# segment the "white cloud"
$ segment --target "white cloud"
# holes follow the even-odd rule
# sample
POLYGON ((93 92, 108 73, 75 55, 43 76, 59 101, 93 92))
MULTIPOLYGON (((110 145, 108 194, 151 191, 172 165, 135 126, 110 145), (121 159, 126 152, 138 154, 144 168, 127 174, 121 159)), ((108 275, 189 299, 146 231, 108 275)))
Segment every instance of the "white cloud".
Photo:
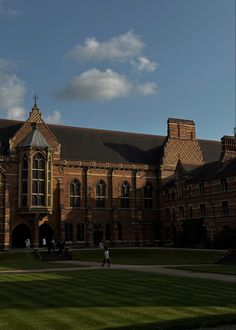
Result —
POLYGON ((73 50, 68 53, 69 57, 75 60, 79 61, 102 60, 106 60, 123 61, 137 56, 143 51, 144 45, 139 36, 135 35, 132 31, 126 33, 116 37, 114 37, 107 41, 103 42, 99 42, 94 37, 85 39, 84 45, 78 44, 73 50))
POLYGON ((60 123, 61 119, 61 115, 59 111, 55 110, 54 110, 52 114, 48 115, 45 119, 45 120, 47 123, 56 124, 60 123))
POLYGON ((157 92, 157 85, 155 83, 151 82, 146 82, 145 84, 141 85, 138 86, 138 93, 141 95, 147 96, 149 95, 156 94, 157 92))
POLYGON ((0 59, 0 110, 7 113, 8 118, 15 119, 23 119, 24 109, 22 105, 24 100, 24 97, 26 90, 24 82, 20 79, 14 74, 9 71, 14 67, 14 63, 10 60, 4 59, 0 59))
POLYGON ((64 91, 60 93, 60 96, 66 99, 81 100, 108 101, 115 98, 123 97, 127 97, 130 93, 132 89, 132 85, 126 78, 126 77, 115 72, 110 69, 105 70, 107 71, 102 72, 96 69, 91 69, 78 76, 74 77, 64 91))
POLYGON ((156 62, 152 62, 146 57, 142 56, 138 58, 138 61, 132 61, 131 63, 138 71, 142 71, 153 72, 155 71, 158 65, 156 62))
POLYGON ((9 71, 16 66, 16 64, 13 60, 4 58, 0 58, 0 72, 7 72, 9 71))
POLYGON ((9 108, 7 112, 7 116, 9 119, 20 120, 24 120, 25 111, 23 107, 15 106, 16 107, 9 108))

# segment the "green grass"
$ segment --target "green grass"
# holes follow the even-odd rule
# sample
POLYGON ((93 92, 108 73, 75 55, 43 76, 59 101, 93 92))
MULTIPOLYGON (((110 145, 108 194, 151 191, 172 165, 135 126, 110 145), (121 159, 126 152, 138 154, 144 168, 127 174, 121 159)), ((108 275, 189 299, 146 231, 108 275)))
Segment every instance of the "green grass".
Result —
POLYGON ((215 281, 192 279, 129 271, 107 269, 91 270, 82 270, 78 271, 25 274, 0 274, 0 330, 22 330, 77 329, 82 330, 135 329, 139 330, 156 329, 185 329, 194 328, 205 325, 211 325, 224 324, 236 322, 235 311, 235 292, 233 284, 215 281))
POLYGON ((17 252, 13 251, 15 252, 0 252, 0 271, 8 270, 23 269, 31 269, 58 268, 62 267, 65 268, 69 267, 73 267, 73 265, 67 265, 64 263, 57 263, 42 261, 38 260, 35 255, 31 252, 17 252))
POLYGON ((188 266, 170 267, 170 268, 194 271, 199 272, 217 273, 224 274, 232 275, 236 275, 236 265, 222 265, 218 264, 220 265, 205 265, 197 266, 199 265, 188 266))
MULTIPOLYGON (((226 253, 223 251, 193 250, 180 249, 160 248, 156 249, 144 248, 139 249, 110 249, 111 258, 111 262, 115 264, 122 264, 145 265, 162 265, 195 264, 210 264, 215 262, 226 253)), ((72 251, 73 260, 88 261, 93 261, 100 262, 102 259, 102 255, 103 251, 100 249, 95 250, 76 250, 72 251)))

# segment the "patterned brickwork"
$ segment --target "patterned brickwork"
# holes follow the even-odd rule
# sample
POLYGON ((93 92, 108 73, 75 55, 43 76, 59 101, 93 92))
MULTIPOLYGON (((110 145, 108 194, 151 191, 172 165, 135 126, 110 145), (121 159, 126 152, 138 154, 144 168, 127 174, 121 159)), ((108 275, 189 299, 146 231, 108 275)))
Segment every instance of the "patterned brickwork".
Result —
POLYGON ((180 159, 183 164, 194 165, 201 165, 204 163, 201 149, 197 140, 190 140, 172 139, 168 139, 165 145, 164 152, 163 163, 162 161, 163 169, 163 173, 162 177, 164 178, 172 174, 175 169, 177 164, 180 159), (169 175, 168 172, 164 172, 169 170, 169 175))

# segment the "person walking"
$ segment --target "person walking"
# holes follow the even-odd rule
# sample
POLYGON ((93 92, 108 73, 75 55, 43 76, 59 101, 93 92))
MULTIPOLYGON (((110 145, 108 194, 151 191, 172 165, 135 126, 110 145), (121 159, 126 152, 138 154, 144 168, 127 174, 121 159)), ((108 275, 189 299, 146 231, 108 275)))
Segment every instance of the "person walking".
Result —
POLYGON ((100 266, 102 267, 104 266, 107 261, 108 267, 110 267, 110 256, 108 248, 105 246, 104 247, 104 253, 103 264, 100 266))

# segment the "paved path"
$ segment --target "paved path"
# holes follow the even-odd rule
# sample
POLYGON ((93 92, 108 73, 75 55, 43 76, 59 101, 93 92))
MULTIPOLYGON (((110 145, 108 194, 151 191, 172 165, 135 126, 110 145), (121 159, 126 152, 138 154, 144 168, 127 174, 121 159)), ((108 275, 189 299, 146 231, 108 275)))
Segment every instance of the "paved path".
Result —
MULTIPOLYGON (((236 283, 236 275, 230 275, 211 273, 196 272, 192 271, 167 268, 170 267, 174 267, 177 265, 130 265, 112 264, 111 269, 116 269, 136 271, 155 273, 166 275, 180 276, 183 277, 203 279, 208 279, 222 281, 232 283, 236 283)), ((43 269, 20 270, 12 270, 0 271, 0 274, 19 273, 30 273, 45 272, 64 271, 64 272, 81 270, 90 269, 101 269, 100 263, 94 262, 69 261, 64 261, 66 262, 59 261, 60 264, 65 263, 68 265, 71 264, 71 267, 61 268, 63 267, 43 269)), ((107 266, 103 267, 107 269, 107 266)), ((181 266, 186 266, 185 264, 181 266)))

